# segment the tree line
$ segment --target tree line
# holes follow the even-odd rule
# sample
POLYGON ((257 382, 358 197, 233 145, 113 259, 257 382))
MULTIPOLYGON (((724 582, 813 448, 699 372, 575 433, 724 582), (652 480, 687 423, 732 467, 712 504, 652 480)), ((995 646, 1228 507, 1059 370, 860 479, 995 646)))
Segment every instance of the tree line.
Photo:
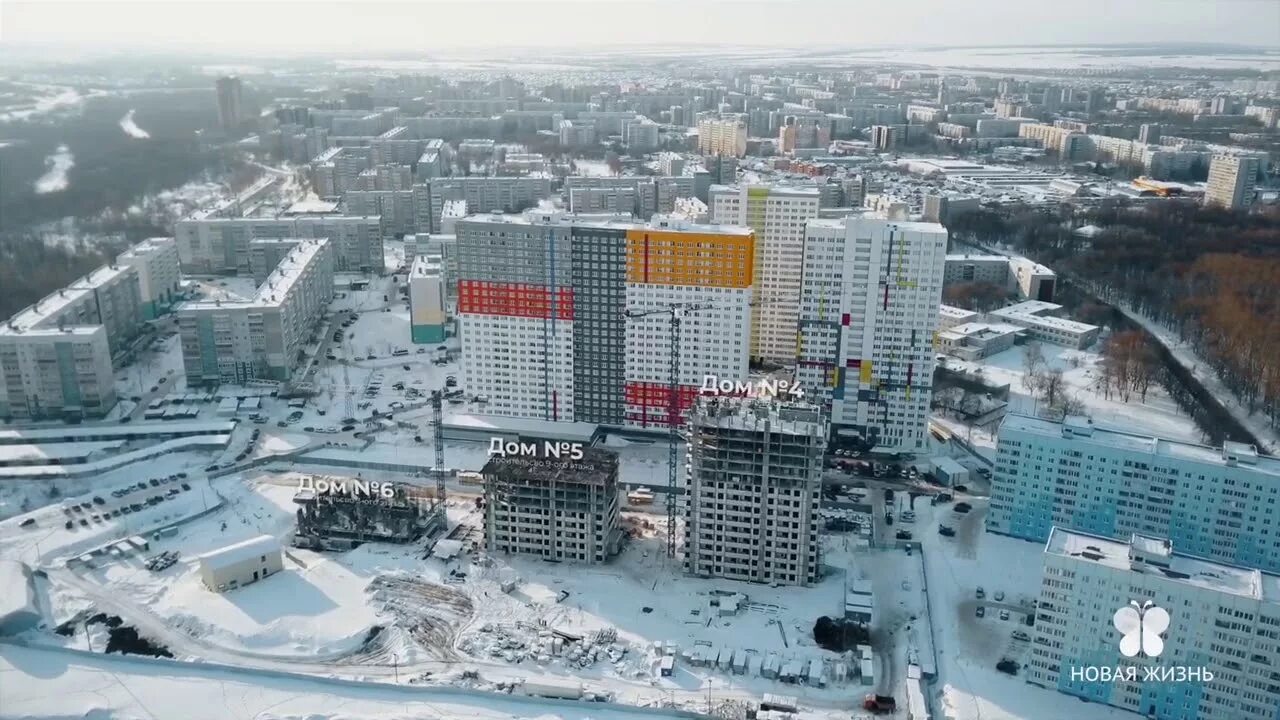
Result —
MULTIPOLYGON (((1065 205, 1052 209, 1017 206, 979 210, 950 219, 948 226, 956 240, 1004 245, 1046 264, 1107 303, 1123 305, 1164 327, 1195 350, 1250 413, 1262 412, 1273 428, 1280 427, 1280 208, 1265 208, 1246 213, 1206 207, 1190 202, 1172 200, 1148 204, 1109 203, 1096 208, 1080 209, 1065 205), (1086 223, 1102 229, 1090 238, 1073 231, 1086 223)), ((1107 362, 1108 387, 1123 398, 1143 393, 1154 374, 1141 371, 1147 360, 1134 360, 1145 352, 1122 344, 1114 350, 1118 358, 1107 362)))

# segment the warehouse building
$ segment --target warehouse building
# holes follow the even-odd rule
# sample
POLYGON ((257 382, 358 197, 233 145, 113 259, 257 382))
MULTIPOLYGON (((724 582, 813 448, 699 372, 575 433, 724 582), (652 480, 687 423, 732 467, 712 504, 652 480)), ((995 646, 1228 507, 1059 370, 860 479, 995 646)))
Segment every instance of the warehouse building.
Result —
POLYGON ((283 556, 280 542, 276 538, 266 535, 261 535, 202 555, 198 558, 200 578, 208 590, 219 592, 230 591, 257 581, 283 570, 283 556))
POLYGON ((581 458, 573 459, 571 450, 557 457, 546 449, 549 444, 539 443, 533 455, 491 457, 482 470, 484 479, 485 541, 488 552, 533 555, 548 560, 597 564, 604 563, 618 553, 624 536, 619 520, 618 457, 613 451, 590 447, 580 448, 581 458))
POLYGON ((820 579, 819 506, 827 423, 817 407, 760 399, 732 397, 703 397, 695 405, 691 418, 685 516, 684 570, 698 576, 793 585, 811 585, 820 579))

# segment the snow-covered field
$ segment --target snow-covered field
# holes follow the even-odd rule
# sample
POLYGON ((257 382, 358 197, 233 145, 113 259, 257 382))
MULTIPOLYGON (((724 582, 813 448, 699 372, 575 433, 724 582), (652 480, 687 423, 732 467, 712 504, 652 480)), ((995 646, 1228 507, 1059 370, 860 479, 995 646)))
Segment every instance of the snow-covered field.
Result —
POLYGON ((6 718, 199 718, 203 720, 434 720, 621 720, 687 717, 674 712, 643 712, 627 707, 545 700, 462 689, 351 683, 298 675, 262 674, 225 667, 170 662, 118 655, 90 655, 57 650, 0 645, 0 687, 4 687, 3 713, 6 718))
POLYGON ((37 194, 46 194, 65 190, 69 184, 68 174, 75 164, 74 155, 68 146, 64 144, 58 146, 55 152, 45 159, 46 172, 34 182, 34 189, 37 194))
POLYGON ((129 136, 136 139, 146 139, 150 138, 150 133, 138 126, 134 119, 135 110, 130 109, 128 113, 122 117, 119 124, 124 132, 129 136))
MULTIPOLYGON (((1079 399, 1093 419, 1166 438, 1197 443, 1205 441, 1190 416, 1182 412, 1162 388, 1152 385, 1144 402, 1136 393, 1126 404, 1113 392, 1109 398, 1097 388, 1102 358, 1097 352, 1071 349, 1043 343, 1041 347, 1047 366, 1052 369, 1062 370, 1068 396, 1079 399)), ((975 373, 980 371, 987 382, 994 384, 1008 384, 1010 388, 1009 413, 1036 414, 1041 402, 1023 384, 1026 373, 1023 348, 1015 347, 979 361, 965 361, 947 357, 947 368, 975 373)), ((988 431, 974 430, 972 441, 978 447, 995 448, 994 427, 988 431)), ((936 418, 963 437, 968 436, 968 428, 953 418, 936 418)))

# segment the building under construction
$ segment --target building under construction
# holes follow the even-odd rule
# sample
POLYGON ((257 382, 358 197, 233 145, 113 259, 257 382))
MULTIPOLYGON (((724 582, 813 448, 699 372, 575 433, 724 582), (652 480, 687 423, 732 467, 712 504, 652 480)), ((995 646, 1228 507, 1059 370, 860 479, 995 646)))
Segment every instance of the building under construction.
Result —
POLYGON ((546 457, 541 451, 536 455, 493 457, 484 465, 485 539, 488 552, 534 555, 548 560, 581 562, 591 564, 603 563, 618 553, 624 535, 619 523, 618 457, 613 451, 597 448, 584 448, 580 459, 546 457))
POLYGON ((684 548, 685 571, 699 576, 794 585, 810 585, 820 578, 819 508, 827 423, 816 406, 752 398, 713 397, 700 399, 691 415, 684 548))
POLYGON ((293 544, 298 547, 322 550, 348 550, 367 542, 409 543, 438 532, 444 527, 443 505, 437 502, 430 490, 409 485, 372 482, 349 478, 313 477, 295 496, 297 524, 293 544))

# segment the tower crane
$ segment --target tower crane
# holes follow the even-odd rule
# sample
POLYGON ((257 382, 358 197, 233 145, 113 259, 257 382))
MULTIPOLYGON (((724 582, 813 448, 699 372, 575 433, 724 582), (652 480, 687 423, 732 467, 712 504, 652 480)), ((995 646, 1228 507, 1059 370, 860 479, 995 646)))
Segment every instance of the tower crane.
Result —
MULTIPOLYGON (((679 359, 682 322, 685 317, 707 310, 723 308, 725 306, 712 303, 690 302, 678 302, 643 310, 627 310, 622 314, 629 319, 636 319, 658 315, 669 315, 671 353, 669 357, 668 410, 669 442, 668 465, 667 538, 667 557, 674 558, 676 554, 675 517, 675 502, 677 495, 678 444, 680 439, 679 424, 679 359)), ((773 303, 767 300, 752 300, 746 304, 752 308, 773 303)))
POLYGON ((433 429, 434 463, 433 473, 436 481, 436 503, 443 517, 445 496, 445 462, 444 457, 442 412, 443 394, 441 390, 433 390, 431 394, 432 419, 433 429))

